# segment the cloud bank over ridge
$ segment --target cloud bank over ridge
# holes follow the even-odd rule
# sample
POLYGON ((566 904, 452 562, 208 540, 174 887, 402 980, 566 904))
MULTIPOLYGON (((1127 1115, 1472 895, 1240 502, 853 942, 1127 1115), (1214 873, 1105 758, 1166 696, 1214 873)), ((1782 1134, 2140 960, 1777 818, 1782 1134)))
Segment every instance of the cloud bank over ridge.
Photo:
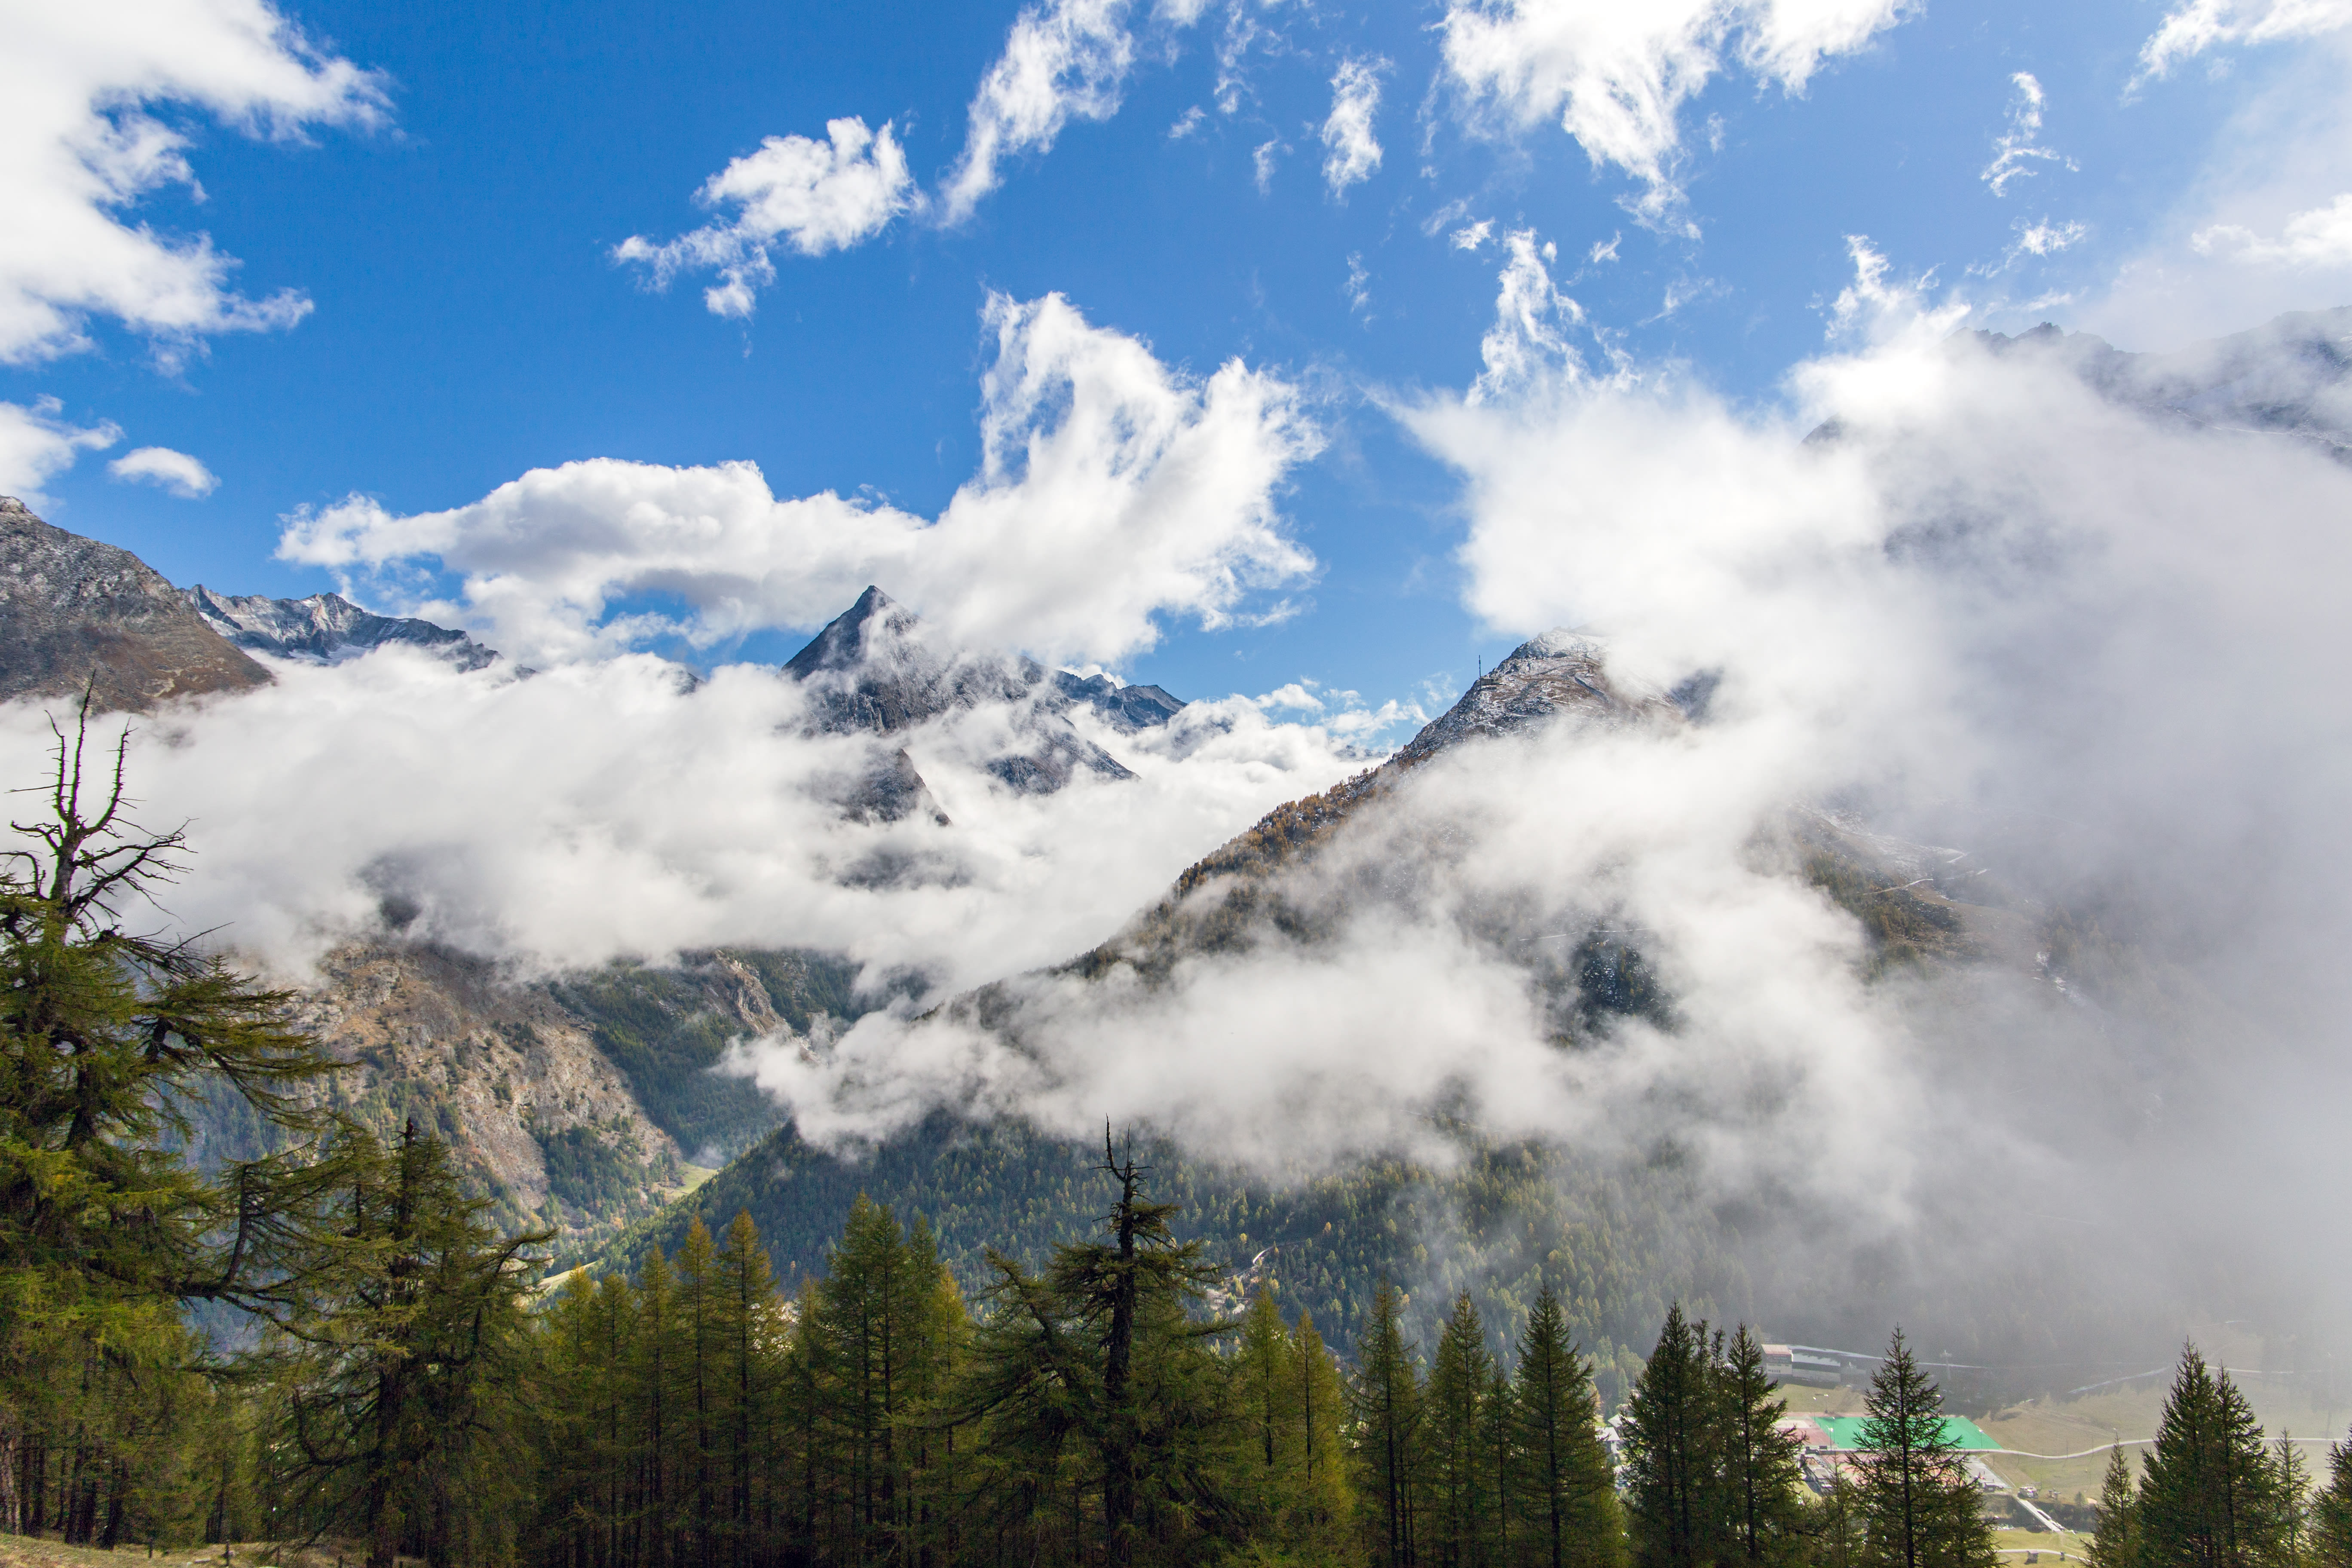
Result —
MULTIPOLYGON (((2329 1193, 2348 1173, 2326 1106, 2346 1089, 2338 1021, 2352 1005, 2336 953, 2352 932, 2352 736, 2332 687, 2352 649, 2331 597, 2352 563, 2352 539, 2313 521, 2352 515, 2352 472, 2291 437, 2184 428, 2103 400, 2057 360, 1983 352, 1861 248, 1839 347, 1794 368, 1781 412, 1735 408, 1669 366, 1527 381, 1484 397, 1434 396, 1402 413, 1416 437, 1461 477, 1466 601, 1498 631, 1598 627, 1613 677, 1643 690, 1711 677, 1704 722, 1656 728, 1571 726, 1444 756, 1411 773, 1318 858, 1273 876, 1245 907, 1286 910, 1178 956, 1170 970, 1024 975, 961 1009, 876 1014, 829 1045, 772 1040, 740 1058, 814 1137, 856 1146, 949 1107, 1082 1138, 1106 1116, 1161 1126, 1191 1150, 1289 1175, 1388 1153, 1448 1159, 1459 1126, 1635 1160, 1685 1160, 1711 1195, 1822 1227, 1803 1255, 1920 1247, 1920 1268, 1963 1272, 2007 1245, 1979 1212, 2056 1190, 2120 1270, 2158 1212, 2197 1256, 2247 1258, 2251 1283, 2302 1268, 2288 1242, 2321 1216, 2299 1196, 2260 1227, 2215 1206, 2210 1161, 2260 1143, 2294 1194, 2329 1193), (1874 972, 1864 929, 1807 872, 1818 835, 1968 852, 2008 892, 1970 918, 1974 957, 1939 970, 1874 972), (1638 949, 1670 1004, 1573 1025, 1548 999, 1591 932, 1638 949)), ((1225 890, 1213 879, 1192 895, 1204 920, 1225 890)))
POLYGON ((1059 295, 1023 303, 993 295, 983 315, 996 354, 982 381, 983 468, 932 521, 830 493, 779 500, 750 463, 681 469, 604 458, 530 472, 467 507, 401 517, 362 497, 290 520, 280 556, 350 574, 409 613, 463 622, 527 664, 596 657, 669 635, 705 648, 762 627, 814 628, 877 581, 961 644, 1021 647, 1050 661, 1117 662, 1154 645, 1164 615, 1219 625, 1233 617, 1285 614, 1281 602, 1257 607, 1254 595, 1304 582, 1315 561, 1284 529, 1276 502, 1288 472, 1319 450, 1321 437, 1297 385, 1234 359, 1202 379, 1171 371, 1136 339, 1089 323, 1059 295), (427 561, 463 578, 457 600, 419 595, 404 575, 427 561), (661 594, 683 608, 608 616, 615 600, 661 594))

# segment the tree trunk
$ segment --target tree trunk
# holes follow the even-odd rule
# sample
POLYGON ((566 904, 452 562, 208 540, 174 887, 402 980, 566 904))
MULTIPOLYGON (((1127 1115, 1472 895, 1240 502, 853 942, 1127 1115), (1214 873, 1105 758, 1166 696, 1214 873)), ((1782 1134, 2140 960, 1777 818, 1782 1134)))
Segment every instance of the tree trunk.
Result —
POLYGON ((0 1532, 15 1534, 22 1532, 23 1510, 20 1486, 20 1472, 24 1457, 20 1419, 13 1406, 0 1405, 0 1532))

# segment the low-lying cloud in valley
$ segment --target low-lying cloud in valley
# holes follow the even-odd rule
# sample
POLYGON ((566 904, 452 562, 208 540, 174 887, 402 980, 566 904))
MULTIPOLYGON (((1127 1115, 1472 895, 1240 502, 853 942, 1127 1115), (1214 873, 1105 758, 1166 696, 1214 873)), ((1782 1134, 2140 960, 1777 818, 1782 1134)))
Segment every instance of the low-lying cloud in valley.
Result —
MULTIPOLYGON (((947 1113, 1087 1138, 1108 1118, 1283 1181, 1391 1154, 1442 1165, 1480 1140, 1523 1140, 1690 1179, 1698 1208, 1739 1227, 1759 1302, 1794 1279, 1860 1282, 1861 1316, 2029 1252, 2110 1270, 2126 1294, 2171 1279, 2134 1249, 2155 1218, 2266 1289, 2347 1169, 2324 1107, 2338 1102, 2352 843, 2341 585, 2352 574, 2352 476, 2335 440, 2250 424, 2225 384, 2176 408, 2075 342, 1979 342, 1862 244, 1828 351, 1791 370, 1777 405, 1738 407, 1678 369, 1578 354, 1582 312, 1554 286, 1536 235, 1511 242, 1484 376, 1465 395, 1386 395, 1386 408, 1460 484, 1462 594, 1486 626, 1519 637, 1571 627, 1606 660, 1587 710, 1393 769, 1318 845, 1151 910, 1177 872, 1268 810, 1361 768, 1361 705, 1313 715, 1305 689, 1194 705, 1164 728, 1118 734, 1076 708, 1078 730, 1139 774, 1024 795, 987 769, 1018 738, 1019 705, 961 709, 897 734, 948 820, 858 821, 840 805, 874 741, 812 731, 805 689, 767 668, 724 664, 698 686, 632 644, 817 624, 878 580, 950 644, 1115 662, 1150 646, 1163 618, 1268 616, 1313 566, 1279 516, 1284 482, 1321 437, 1296 385, 1238 362, 1190 379, 1057 300, 991 302, 985 467, 934 522, 830 496, 778 500, 748 466, 680 470, 607 460, 530 473, 467 507, 403 518, 362 501, 294 521, 285 549, 498 640, 508 664, 475 675, 398 648, 158 720, 138 746, 136 779, 152 823, 189 818, 201 858, 169 913, 294 972, 329 943, 392 924, 530 972, 732 943, 845 952, 893 1001, 837 1037, 745 1040, 729 1064, 787 1104, 803 1136, 851 1152, 947 1113), (2277 1165, 2277 1197, 2258 1226, 2208 1194, 2254 1147, 2277 1165), (1926 963, 1865 928, 1883 910, 1931 925, 1926 963), (614 611, 658 594, 683 611, 614 611)), ((21 707, 0 719, 16 776, 35 777, 47 731, 21 707)))
POLYGON ((819 1140, 878 1140, 938 1111, 1020 1116, 1071 1138, 1112 1121, 1160 1125, 1190 1149, 1283 1178, 1399 1152, 1444 1163, 1471 1131, 1696 1172, 1703 1205, 1745 1217, 1756 1291, 1857 1282, 1856 1316, 1908 1301, 1966 1316, 1988 1269, 2054 1282, 2066 1261, 2162 1317, 2189 1270, 2205 1295, 2341 1292, 2349 1282, 2302 1249, 2347 1170, 2327 1105, 2340 1104, 2352 743, 2337 684, 2352 650, 2337 602, 2352 564, 2352 475, 2329 440, 2261 427, 2224 384, 2187 416, 2084 374, 2064 344, 1980 345, 1861 245, 1832 351, 1792 370, 1780 409, 1738 409, 1672 368, 1588 369, 1555 333, 1519 347, 1549 363, 1502 389, 1400 403, 1397 416, 1463 482, 1465 595, 1496 629, 1597 633, 1622 699, 1682 687, 1696 720, 1577 721, 1441 753, 1256 884, 1212 878, 1078 969, 1023 977, 942 1012, 876 1014, 823 1049, 795 1039, 749 1047, 741 1060, 819 1140), (1831 897, 1838 863, 1885 879, 1846 891, 1867 912, 1913 882, 1950 896, 1948 951, 1924 966, 1874 955, 1861 922, 1831 897), (1637 952, 1658 1000, 1596 1016, 1575 1005, 1580 943, 1637 952), (2276 1201, 2250 1225, 2242 1165, 2256 1147, 2274 1168, 2276 1201), (1167 921, 1207 934, 1154 952, 1167 921))

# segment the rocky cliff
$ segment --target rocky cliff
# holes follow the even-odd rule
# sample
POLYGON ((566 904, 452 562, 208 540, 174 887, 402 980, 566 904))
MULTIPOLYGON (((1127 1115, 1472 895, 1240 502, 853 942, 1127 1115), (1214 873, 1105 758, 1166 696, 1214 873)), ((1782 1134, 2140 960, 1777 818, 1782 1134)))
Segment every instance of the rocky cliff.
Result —
POLYGON ((175 700, 246 689, 269 682, 268 672, 212 628, 161 575, 128 552, 68 532, 44 521, 16 498, 0 497, 0 700, 69 698, 88 688, 98 707, 142 712, 175 700))
MULTIPOLYGON (((927 721, 994 704, 1011 710, 1012 747, 982 763, 999 781, 1024 794, 1052 794, 1083 773, 1115 781, 1134 777, 1129 769, 1072 727, 1066 714, 1074 704, 1086 703, 1127 734, 1165 721, 1184 705, 1159 688, 1120 688, 1100 675, 1084 679, 1022 658, 974 653, 941 646, 912 612, 871 585, 847 611, 829 624, 782 668, 809 692, 812 728, 823 732, 894 737, 927 721)), ((908 753, 899 745, 877 745, 866 773, 845 789, 842 804, 854 816, 887 822, 923 813, 946 822, 908 753)))
POLYGON ((499 659, 499 653, 473 640, 463 632, 415 617, 383 616, 360 608, 335 593, 321 593, 299 599, 215 594, 200 584, 184 591, 185 601, 215 631, 240 648, 307 662, 333 663, 392 645, 412 646, 438 656, 467 672, 486 668, 499 659))

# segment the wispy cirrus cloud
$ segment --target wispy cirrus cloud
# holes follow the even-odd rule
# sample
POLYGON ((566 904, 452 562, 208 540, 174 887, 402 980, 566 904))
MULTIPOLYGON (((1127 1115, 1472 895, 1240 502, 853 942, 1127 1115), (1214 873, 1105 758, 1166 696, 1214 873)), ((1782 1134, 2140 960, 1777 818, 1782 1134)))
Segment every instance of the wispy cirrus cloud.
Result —
POLYGON ((1997 197, 2007 195, 2010 184, 2037 173, 2036 164, 2052 162, 2070 170, 2076 167, 2073 160, 2039 142, 2047 95, 2037 78, 2029 72, 2019 71, 2011 78, 2013 90, 2008 130, 1994 142, 1995 155, 1979 175, 1997 197))
POLYGON ((1051 0, 1022 9, 1010 32, 1003 51, 984 75, 970 107, 966 140, 958 160, 944 180, 940 199, 940 221, 951 226, 968 220, 981 201, 1002 183, 1002 163, 1023 153, 1048 152, 1070 119, 1105 121, 1117 112, 1137 53, 1126 0, 1051 0))
POLYGON ((1585 374, 1581 358, 1568 340, 1568 330, 1584 323, 1583 308, 1556 287, 1549 267, 1558 257, 1555 243, 1539 243, 1534 229, 1521 229, 1505 236, 1506 264, 1498 278, 1496 320, 1481 340, 1482 371, 1466 397, 1470 405, 1531 395, 1545 385, 1580 380, 1585 374))

